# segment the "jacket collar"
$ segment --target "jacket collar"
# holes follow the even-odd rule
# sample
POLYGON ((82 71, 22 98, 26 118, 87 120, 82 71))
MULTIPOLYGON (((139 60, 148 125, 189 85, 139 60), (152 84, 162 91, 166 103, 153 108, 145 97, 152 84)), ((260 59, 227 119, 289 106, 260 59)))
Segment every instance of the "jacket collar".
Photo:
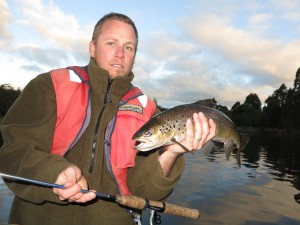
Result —
MULTIPOLYGON (((102 93, 106 91, 109 79, 109 75, 107 71, 97 66, 97 65, 95 61, 91 56, 88 66, 88 72, 90 79, 90 81, 91 91, 97 93, 102 93)), ((119 98, 121 97, 129 90, 131 82, 134 78, 134 74, 131 72, 130 74, 118 77, 114 79, 110 90, 110 94, 112 98, 117 97, 115 98, 119 98)))

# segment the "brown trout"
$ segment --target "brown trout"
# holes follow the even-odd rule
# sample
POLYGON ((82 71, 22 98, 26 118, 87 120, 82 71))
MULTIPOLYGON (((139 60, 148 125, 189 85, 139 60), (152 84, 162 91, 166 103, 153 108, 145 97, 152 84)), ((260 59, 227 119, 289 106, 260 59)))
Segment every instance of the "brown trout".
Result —
MULTIPOLYGON (((247 135, 240 134, 237 130, 235 125, 230 118, 220 111, 214 108, 216 104, 210 99, 205 100, 201 100, 191 104, 180 105, 161 112, 153 117, 146 123, 133 135, 132 139, 137 142, 135 149, 139 151, 148 151, 160 147, 176 143, 178 144, 185 139, 185 125, 188 118, 190 118, 193 122, 193 113, 197 112, 201 112, 208 118, 212 119, 216 125, 216 132, 215 137, 211 140, 214 142, 220 142, 224 144, 225 156, 226 154, 227 161, 231 155, 232 149, 237 148, 237 161, 240 166, 240 151, 244 149, 249 139, 247 135)), ((215 146, 208 143, 203 148, 207 145, 212 147, 209 151, 215 146)))

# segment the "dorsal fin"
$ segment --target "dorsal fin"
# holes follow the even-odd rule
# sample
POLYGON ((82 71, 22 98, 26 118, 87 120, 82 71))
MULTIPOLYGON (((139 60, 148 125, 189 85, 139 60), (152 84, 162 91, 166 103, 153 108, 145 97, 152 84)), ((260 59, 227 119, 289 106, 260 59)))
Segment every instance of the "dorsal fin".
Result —
POLYGON ((198 100, 197 102, 194 103, 196 104, 200 104, 200 105, 212 108, 216 108, 216 101, 215 103, 214 99, 206 99, 202 100, 198 100))

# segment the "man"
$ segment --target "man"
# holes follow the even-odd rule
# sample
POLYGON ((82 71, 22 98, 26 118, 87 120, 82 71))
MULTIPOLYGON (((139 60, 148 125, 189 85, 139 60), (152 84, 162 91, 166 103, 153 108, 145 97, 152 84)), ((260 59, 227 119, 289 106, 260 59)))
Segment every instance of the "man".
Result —
MULTIPOLYGON (((15 193, 15 197, 10 214, 9 223, 26 225, 45 224, 65 225, 100 224, 133 224, 132 216, 129 210, 114 203, 98 199, 93 192, 82 194, 80 189, 89 189, 108 194, 126 193, 154 200, 160 200, 165 198, 172 192, 184 168, 183 149, 177 145, 171 145, 148 154, 135 155, 131 141, 127 134, 133 132, 145 121, 144 113, 149 112, 147 119, 154 113, 153 108, 149 108, 151 100, 149 99, 140 106, 142 114, 122 114, 120 103, 134 89, 131 84, 133 77, 132 69, 138 43, 138 34, 135 26, 131 19, 124 15, 115 13, 105 15, 96 25, 89 45, 90 61, 85 69, 56 70, 38 76, 27 85, 20 96, 3 119, 1 128, 4 144, 0 151, 0 171, 29 178, 51 182, 64 185, 65 189, 49 189, 41 187, 7 181, 7 185, 15 193), (68 148, 59 147, 75 129, 64 129, 70 125, 81 125, 80 131, 74 135, 67 144, 68 148), (76 93, 76 97, 68 99, 67 103, 62 101, 69 93, 69 87, 76 93), (60 77, 65 77, 69 79, 65 84, 60 77), (116 139, 124 137, 124 141, 120 142, 116 139), (63 123, 67 123, 66 127, 60 129, 63 123), (82 96, 88 96, 86 103, 82 96), (81 108, 77 103, 83 100, 81 108), (119 125, 129 123, 125 128, 119 125), (76 123, 81 114, 81 110, 83 117, 76 123), (138 126, 134 121, 139 121, 138 126), (124 146, 126 151, 122 150, 124 146)), ((198 149, 215 135, 215 124, 201 113, 195 113, 193 118, 195 122, 195 132, 192 126, 192 121, 188 120, 186 125, 187 137, 182 143, 188 150, 198 149)), ((141 95, 133 100, 138 104, 141 95)))

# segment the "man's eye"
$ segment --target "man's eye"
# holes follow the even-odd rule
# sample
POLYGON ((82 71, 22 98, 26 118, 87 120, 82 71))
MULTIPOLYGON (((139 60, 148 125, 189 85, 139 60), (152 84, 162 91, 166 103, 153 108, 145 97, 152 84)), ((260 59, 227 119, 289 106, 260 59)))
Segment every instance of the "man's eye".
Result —
POLYGON ((130 46, 126 46, 126 50, 130 51, 134 51, 134 48, 130 46))
POLYGON ((115 45, 114 42, 107 42, 107 45, 110 46, 114 46, 115 45))

